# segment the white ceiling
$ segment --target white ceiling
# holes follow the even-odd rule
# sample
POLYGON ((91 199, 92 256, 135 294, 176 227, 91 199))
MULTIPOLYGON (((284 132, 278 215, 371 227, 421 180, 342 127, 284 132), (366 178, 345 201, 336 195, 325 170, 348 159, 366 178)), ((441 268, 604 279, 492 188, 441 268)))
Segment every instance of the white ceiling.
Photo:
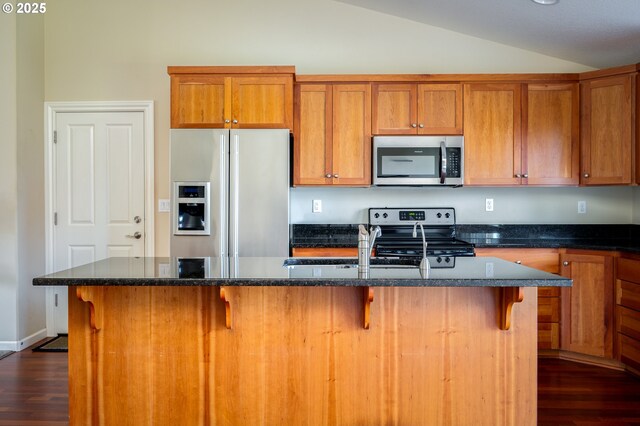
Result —
POLYGON ((551 6, 538 5, 529 0, 337 0, 342 2, 457 32, 558 58, 596 68, 603 68, 640 62, 640 0, 560 0, 558 4, 551 6))

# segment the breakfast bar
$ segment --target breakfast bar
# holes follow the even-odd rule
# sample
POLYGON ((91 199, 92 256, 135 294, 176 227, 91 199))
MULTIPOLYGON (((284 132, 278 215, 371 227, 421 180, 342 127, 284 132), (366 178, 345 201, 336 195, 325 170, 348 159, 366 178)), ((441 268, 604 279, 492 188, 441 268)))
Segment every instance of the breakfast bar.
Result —
POLYGON ((428 278, 422 278, 416 265, 392 260, 372 261, 368 279, 359 278, 356 259, 247 258, 112 258, 34 279, 34 285, 69 285, 69 369, 71 425, 126 424, 144 425, 165 424, 237 425, 244 424, 374 425, 437 424, 535 425, 537 390, 536 321, 537 287, 571 286, 571 280, 495 258, 455 258, 453 264, 432 268, 428 278))

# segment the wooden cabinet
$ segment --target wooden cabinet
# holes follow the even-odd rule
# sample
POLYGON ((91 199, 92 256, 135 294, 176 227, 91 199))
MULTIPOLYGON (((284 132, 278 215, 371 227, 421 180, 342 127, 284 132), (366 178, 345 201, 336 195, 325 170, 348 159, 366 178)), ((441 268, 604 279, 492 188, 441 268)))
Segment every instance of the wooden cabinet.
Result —
POLYGON ((465 85, 464 133, 465 137, 465 185, 513 186, 518 185, 579 185, 579 107, 578 88, 576 83, 549 84, 469 84, 465 85))
MULTIPOLYGON (((560 289, 556 287, 538 287, 538 349, 560 349, 560 328, 561 322, 560 289)), ((559 254, 557 249, 516 249, 494 248, 479 248, 475 250, 477 256, 491 256, 514 262, 551 273, 558 274, 560 269, 559 264, 559 254)))
POLYGON ((605 253, 591 252, 584 252, 575 250, 561 255, 561 275, 573 279, 573 286, 561 289, 561 320, 562 324, 561 337, 561 349, 599 357, 612 358, 613 354, 613 292, 613 257, 605 253))
POLYGON ((372 134, 379 135, 448 135, 462 134, 462 84, 422 84, 400 83, 393 84, 377 83, 373 85, 373 100, 372 115, 373 127, 372 134))
POLYGON ((640 256, 631 256, 627 257, 623 256, 617 260, 616 301, 616 327, 617 331, 616 335, 618 352, 620 361, 633 369, 636 373, 640 373, 640 256))
POLYGON ((591 79, 581 82, 581 157, 582 164, 581 181, 582 185, 631 184, 633 180, 633 154, 635 118, 635 74, 624 74, 591 79))
POLYGON ((293 67, 169 67, 168 71, 171 76, 171 128, 284 128, 291 129, 293 125, 293 67))
POLYGON ((296 88, 296 115, 294 145, 293 185, 323 185, 366 186, 371 184, 371 89, 369 84, 298 84, 296 88))
POLYGON ((521 84, 492 84, 464 84, 464 125, 465 147, 465 185, 490 185, 494 186, 519 185, 521 180, 518 176, 522 173, 521 154, 521 84))
POLYGON ((531 185, 579 185, 579 100, 577 83, 566 84, 529 84, 523 92, 522 131, 522 179, 521 183, 531 185))

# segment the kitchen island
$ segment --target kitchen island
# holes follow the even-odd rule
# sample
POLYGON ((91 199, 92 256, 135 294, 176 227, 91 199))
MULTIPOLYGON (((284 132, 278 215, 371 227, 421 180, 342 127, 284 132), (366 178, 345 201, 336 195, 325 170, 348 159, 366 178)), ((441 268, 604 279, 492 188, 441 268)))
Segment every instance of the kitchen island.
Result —
POLYGON ((432 269, 430 278, 422 279, 417 269, 408 265, 373 265, 368 279, 360 279, 353 261, 304 261, 275 258, 248 258, 230 259, 113 258, 34 279, 34 285, 69 285, 69 345, 70 425, 241 424, 345 424, 443 424, 532 425, 536 424, 537 372, 536 341, 536 286, 571 286, 568 279, 493 258, 455 258, 455 265, 432 269))

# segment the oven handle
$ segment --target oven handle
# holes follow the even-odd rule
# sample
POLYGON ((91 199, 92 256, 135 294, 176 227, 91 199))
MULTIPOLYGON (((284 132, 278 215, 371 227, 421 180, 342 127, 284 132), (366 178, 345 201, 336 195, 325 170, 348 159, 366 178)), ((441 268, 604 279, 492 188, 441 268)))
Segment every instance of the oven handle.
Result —
POLYGON ((441 141, 440 146, 441 161, 440 176, 440 183, 443 184, 445 183, 447 172, 447 158, 446 145, 445 141, 441 141))

